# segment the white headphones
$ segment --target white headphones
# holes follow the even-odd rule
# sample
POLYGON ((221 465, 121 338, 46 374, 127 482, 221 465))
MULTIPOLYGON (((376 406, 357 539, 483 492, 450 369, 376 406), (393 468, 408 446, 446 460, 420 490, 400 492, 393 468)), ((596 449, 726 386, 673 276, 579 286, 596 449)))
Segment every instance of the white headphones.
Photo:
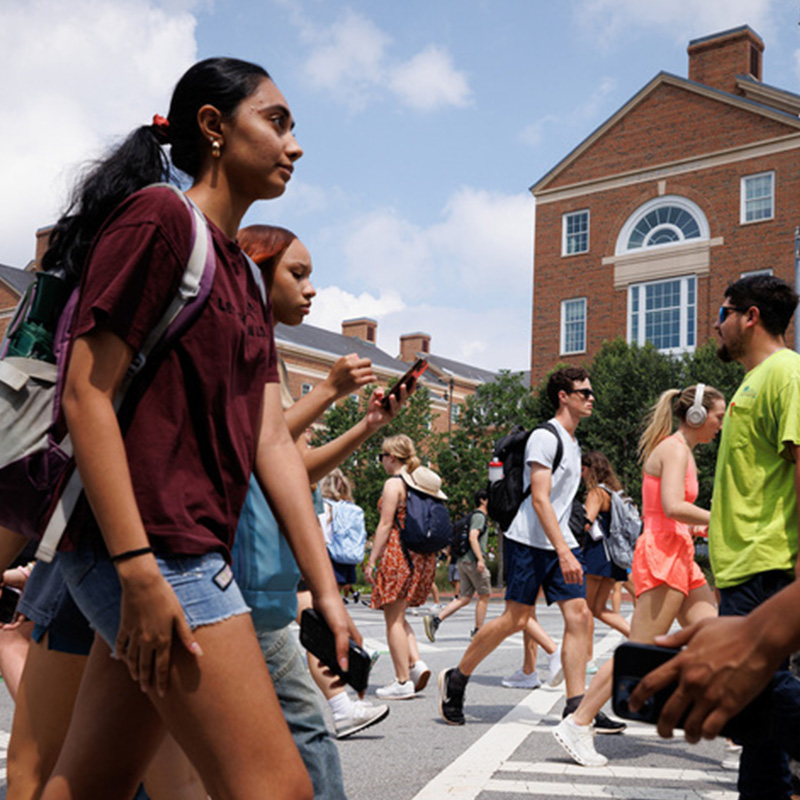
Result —
POLYGON ((707 410, 702 404, 705 386, 703 383, 696 384, 694 400, 692 406, 686 411, 685 420, 688 425, 695 428, 703 425, 707 418, 707 410))

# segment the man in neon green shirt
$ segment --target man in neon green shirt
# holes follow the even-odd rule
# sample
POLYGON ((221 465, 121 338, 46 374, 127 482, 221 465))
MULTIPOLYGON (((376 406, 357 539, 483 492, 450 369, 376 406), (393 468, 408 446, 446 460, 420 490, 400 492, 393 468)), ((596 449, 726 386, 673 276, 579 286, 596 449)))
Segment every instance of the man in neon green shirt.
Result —
MULTIPOLYGON (((789 284, 771 276, 759 275, 741 279, 727 288, 715 327, 720 338, 719 355, 724 361, 738 360, 748 371, 729 405, 723 426, 715 476, 709 531, 711 564, 721 599, 720 615, 744 616, 794 580, 797 566, 798 540, 798 489, 800 478, 796 457, 800 438, 800 355, 786 348, 784 334, 799 300, 789 284)), ((785 800, 792 794, 787 759, 782 747, 790 744, 761 736, 743 742, 738 785, 741 800, 785 800)), ((775 701, 776 710, 793 716, 795 722, 800 721, 800 684, 784 668, 775 674, 782 691, 775 701)))

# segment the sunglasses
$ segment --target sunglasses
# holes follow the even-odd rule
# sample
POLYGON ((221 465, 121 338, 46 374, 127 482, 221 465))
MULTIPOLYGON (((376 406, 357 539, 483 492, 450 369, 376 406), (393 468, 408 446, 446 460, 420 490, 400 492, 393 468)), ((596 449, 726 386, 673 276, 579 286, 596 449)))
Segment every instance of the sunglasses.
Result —
POLYGON ((726 320, 730 313, 734 312, 745 313, 749 309, 745 307, 727 306, 722 305, 719 309, 719 324, 721 325, 726 320))
POLYGON ((590 389, 583 388, 579 389, 573 389, 568 393, 577 393, 582 394, 585 399, 589 399, 595 397, 594 392, 590 389))

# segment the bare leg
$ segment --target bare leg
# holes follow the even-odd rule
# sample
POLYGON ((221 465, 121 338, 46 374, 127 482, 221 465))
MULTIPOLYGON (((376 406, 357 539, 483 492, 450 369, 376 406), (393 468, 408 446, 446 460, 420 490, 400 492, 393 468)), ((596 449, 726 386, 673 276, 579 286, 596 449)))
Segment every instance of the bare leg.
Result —
POLYGON ((412 667, 419 659, 419 651, 416 637, 412 628, 404 616, 403 617, 403 627, 406 634, 408 646, 408 659, 409 667, 412 667))
POLYGON ((102 642, 96 641, 87 666, 64 747, 43 796, 44 800, 98 797, 129 800, 160 739, 164 721, 199 772, 211 796, 218 800, 261 800, 268 785, 271 797, 289 800, 312 798, 311 784, 283 717, 248 615, 241 615, 194 630, 205 655, 196 659, 177 644, 173 648, 169 690, 163 698, 151 692, 144 696, 122 663, 109 659, 109 650, 102 642))
POLYGON ((478 630, 483 626, 487 613, 490 595, 481 595, 479 594, 476 602, 475 619, 475 626, 478 630))
POLYGON ((558 602, 564 621, 564 634, 562 642, 562 662, 566 686, 566 698, 584 694, 585 688, 586 658, 590 628, 591 614, 584 598, 575 598, 558 602))
POLYGON ((451 600, 443 610, 436 615, 442 621, 458 611, 459 610, 470 603, 472 597, 458 596, 451 600))
POLYGON ((691 591, 682 604, 677 616, 677 620, 682 627, 686 627, 709 617, 714 617, 718 615, 718 607, 714 594, 706 584, 691 591))
POLYGON ((171 735, 167 734, 147 768, 144 780, 145 788, 150 800, 206 800, 208 795, 198 773, 186 755, 171 735))
POLYGON ((16 702, 17 693, 29 648, 34 622, 26 621, 15 627, 6 629, 0 628, 0 673, 12 699, 16 702))
POLYGON ((47 649, 47 634, 40 642, 31 644, 21 679, 13 721, 7 761, 7 800, 32 800, 39 797, 57 759, 68 728, 74 702, 86 662, 86 657, 47 649))
POLYGON ((402 683, 409 680, 409 665, 410 661, 409 638, 406 628, 405 613, 408 604, 405 598, 382 606, 386 625, 387 640, 397 680, 402 683))
POLYGON ((458 667, 461 673, 465 675, 471 675, 475 668, 508 637, 517 632, 524 629, 530 616, 531 606, 507 600, 503 613, 481 627, 463 655, 458 667))
POLYGON ((610 627, 622 633, 627 639, 630 635, 630 625, 619 612, 610 611, 607 606, 609 596, 616 583, 612 578, 603 578, 588 574, 586 586, 587 603, 594 617, 610 627))

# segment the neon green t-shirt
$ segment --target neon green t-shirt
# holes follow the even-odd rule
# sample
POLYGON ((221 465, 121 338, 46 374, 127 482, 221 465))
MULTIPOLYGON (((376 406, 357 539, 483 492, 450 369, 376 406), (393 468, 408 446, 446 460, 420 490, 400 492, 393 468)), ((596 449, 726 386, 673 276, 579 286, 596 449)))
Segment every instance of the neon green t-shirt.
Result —
POLYGON ((748 372, 729 405, 724 420, 714 482, 709 533, 710 558, 716 584, 721 588, 735 586, 762 572, 773 570, 793 571, 798 549, 798 507, 795 486, 795 465, 786 443, 800 444, 800 355, 789 349, 781 349, 748 372))

